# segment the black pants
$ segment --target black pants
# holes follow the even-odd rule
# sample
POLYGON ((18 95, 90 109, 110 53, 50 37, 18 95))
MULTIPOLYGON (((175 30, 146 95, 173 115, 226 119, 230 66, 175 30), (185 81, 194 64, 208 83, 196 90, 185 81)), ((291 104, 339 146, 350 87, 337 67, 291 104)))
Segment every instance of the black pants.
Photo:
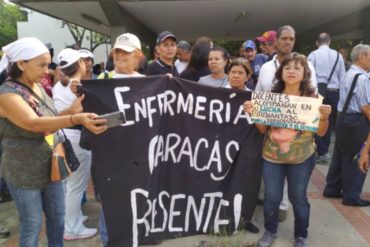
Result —
POLYGON ((347 202, 353 202, 359 199, 366 176, 366 175, 359 170, 357 163, 353 158, 360 151, 362 144, 366 141, 370 128, 370 124, 364 115, 359 113, 347 114, 344 116, 342 121, 338 121, 336 127, 336 139, 334 152, 326 180, 327 184, 324 193, 333 194, 339 194, 342 190, 343 194, 343 200, 347 202))

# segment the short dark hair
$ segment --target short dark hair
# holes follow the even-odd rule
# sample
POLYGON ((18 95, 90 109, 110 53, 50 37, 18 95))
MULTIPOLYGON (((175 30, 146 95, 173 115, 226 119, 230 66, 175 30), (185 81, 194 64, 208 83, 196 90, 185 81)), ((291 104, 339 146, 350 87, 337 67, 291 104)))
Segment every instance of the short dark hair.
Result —
POLYGON ((319 34, 319 35, 317 39, 317 43, 321 45, 322 44, 326 44, 330 42, 331 40, 331 38, 329 34, 327 33, 323 33, 319 34))
POLYGON ((220 51, 222 54, 222 56, 224 60, 228 60, 229 59, 229 55, 226 49, 220 46, 215 46, 211 48, 210 51, 210 52, 215 51, 220 51))
POLYGON ((311 78, 311 71, 308 65, 307 58, 303 55, 296 52, 292 52, 292 53, 286 56, 282 62, 280 66, 276 72, 276 76, 277 82, 273 87, 271 91, 275 93, 283 93, 283 92, 285 88, 285 83, 283 80, 283 71, 284 67, 288 65, 292 60, 293 62, 301 64, 304 68, 304 73, 303 78, 300 84, 300 88, 301 96, 311 96, 314 92, 315 94, 315 90, 312 85, 311 78))
MULTIPOLYGON (((8 77, 10 77, 12 79, 17 79, 21 76, 23 72, 18 66, 16 62, 12 62, 14 63, 10 64, 8 71, 8 77)), ((28 62, 28 60, 25 60, 25 62, 28 62)))
POLYGON ((295 34, 295 31, 293 27, 289 25, 285 25, 280 27, 279 27, 276 33, 276 37, 277 39, 281 36, 283 31, 288 30, 292 30, 295 34))

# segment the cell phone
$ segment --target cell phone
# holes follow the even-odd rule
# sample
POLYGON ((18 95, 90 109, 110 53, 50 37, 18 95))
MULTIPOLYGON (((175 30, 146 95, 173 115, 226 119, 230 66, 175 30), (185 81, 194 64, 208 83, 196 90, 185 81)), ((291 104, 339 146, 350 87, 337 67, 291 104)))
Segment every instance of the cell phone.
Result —
POLYGON ((126 119, 124 113, 119 111, 115 111, 117 112, 113 112, 101 115, 98 116, 97 119, 107 119, 106 126, 109 128, 115 127, 120 125, 126 123, 126 119))
POLYGON ((75 88, 77 89, 76 95, 77 93, 77 96, 81 96, 83 94, 83 90, 81 85, 79 85, 75 88))

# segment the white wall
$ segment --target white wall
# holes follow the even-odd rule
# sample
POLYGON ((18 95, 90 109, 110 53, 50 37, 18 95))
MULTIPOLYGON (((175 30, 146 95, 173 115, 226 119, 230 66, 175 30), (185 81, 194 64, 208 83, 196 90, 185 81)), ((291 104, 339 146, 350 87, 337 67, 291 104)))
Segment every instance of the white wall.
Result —
MULTIPOLYGON (((62 29, 62 21, 48 16, 34 11, 30 11, 28 15, 28 22, 18 22, 17 24, 18 38, 27 37, 35 37, 39 39, 46 44, 50 42, 54 50, 54 63, 57 54, 63 49, 67 46, 69 46, 75 43, 74 39, 67 26, 62 29)), ((97 47, 94 51, 95 58, 94 63, 106 62, 107 56, 111 49, 111 45, 104 44, 97 47)), ((86 33, 83 41, 81 47, 89 48, 90 46, 89 40, 86 39, 86 33)))

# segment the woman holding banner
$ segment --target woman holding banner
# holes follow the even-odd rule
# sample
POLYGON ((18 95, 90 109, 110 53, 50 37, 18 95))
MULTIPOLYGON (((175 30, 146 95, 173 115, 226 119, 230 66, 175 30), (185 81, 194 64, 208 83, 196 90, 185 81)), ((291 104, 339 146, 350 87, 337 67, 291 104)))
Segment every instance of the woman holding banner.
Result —
MULTIPOLYGON (((307 198, 307 188, 310 177, 315 164, 314 154, 315 154, 314 136, 313 132, 272 127, 264 125, 256 124, 256 126, 261 133, 266 133, 266 137, 263 149, 263 179, 265 186, 264 215, 265 223, 265 232, 257 244, 258 247, 267 247, 272 245, 275 239, 279 220, 279 205, 283 195, 283 190, 285 177, 287 178, 288 184, 289 198, 292 204, 295 218, 294 234, 296 247, 302 247, 307 246, 307 230, 309 225, 310 205, 307 198)), ((311 72, 308 66, 306 57, 297 53, 292 53, 285 58, 276 73, 277 82, 271 92, 297 96, 316 97, 315 90, 311 84, 310 78, 311 72)), ((317 134, 321 136, 326 133, 328 126, 328 119, 332 108, 328 105, 321 105, 319 109, 320 116, 317 134)), ((252 102, 247 100, 244 104, 244 110, 248 113, 252 113, 252 102)))
MULTIPOLYGON (((99 75, 98 79, 111 79, 140 77, 144 77, 145 75, 138 73, 140 61, 144 55, 141 50, 141 43, 139 39, 136 35, 129 33, 124 33, 117 37, 111 53, 113 58, 114 67, 113 71, 107 73, 103 73, 99 75)), ((108 246, 108 234, 104 216, 103 207, 102 208, 99 217, 99 227, 101 239, 104 246, 108 246)), ((81 83, 78 81, 74 81, 71 85, 72 92, 77 93, 77 87, 81 83)), ((93 166, 96 165, 92 159, 93 166)))
POLYGON ((40 85, 40 81, 48 72, 48 66, 51 61, 49 50, 40 40, 31 37, 17 40, 2 48, 5 54, 0 63, 0 70, 4 69, 8 70, 8 79, 0 88, 0 126, 2 150, 2 175, 7 181, 9 190, 17 208, 20 217, 19 246, 24 247, 37 247, 42 224, 43 212, 46 219, 46 233, 49 247, 58 247, 63 246, 64 218, 64 195, 62 181, 52 183, 50 179, 51 161, 53 151, 47 141, 47 136, 60 129, 82 124, 91 131, 95 133, 101 133, 107 129, 106 120, 96 119, 97 115, 92 113, 80 113, 83 96, 77 98, 74 105, 66 109, 55 116, 51 99, 40 85))

